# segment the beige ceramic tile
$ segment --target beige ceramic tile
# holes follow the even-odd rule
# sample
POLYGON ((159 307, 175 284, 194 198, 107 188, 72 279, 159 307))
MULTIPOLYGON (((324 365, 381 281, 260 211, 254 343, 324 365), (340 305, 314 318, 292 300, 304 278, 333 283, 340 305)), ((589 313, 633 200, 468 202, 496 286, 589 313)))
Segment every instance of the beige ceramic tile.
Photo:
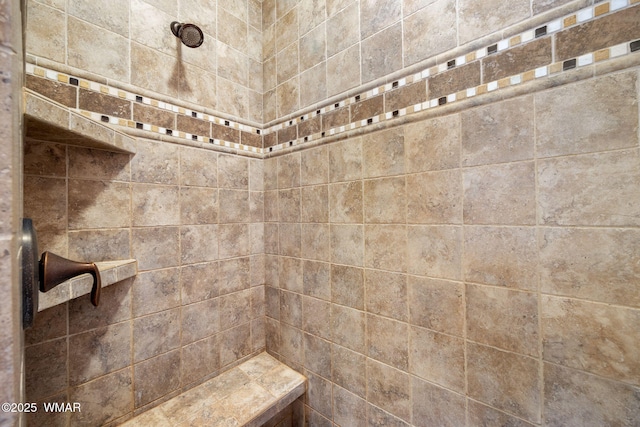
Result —
POLYGON ((301 254, 302 258, 323 261, 330 261, 330 231, 328 224, 301 224, 301 254))
POLYGON ((223 368, 231 363, 235 362, 245 356, 249 355, 251 351, 251 335, 250 324, 247 323, 240 326, 224 331, 220 335, 220 366, 223 368))
POLYGON ((413 326, 410 331, 409 368, 410 373, 458 392, 464 392, 465 384, 465 373, 464 340, 458 338, 413 326))
MULTIPOLYGON (((216 109, 222 109, 229 104, 222 102, 218 105, 216 96, 217 78, 215 74, 204 71, 199 67, 184 63, 181 77, 178 88, 178 97, 188 102, 194 103, 205 108, 216 109)), ((247 101, 245 92, 245 97, 240 100, 245 103, 244 109, 238 109, 246 115, 246 105, 247 101)), ((208 133, 204 133, 203 137, 209 137, 208 133)), ((226 80, 220 78, 221 83, 226 80)))
POLYGON ((334 421, 340 425, 347 425, 355 427, 366 427, 366 412, 367 406, 366 401, 340 387, 334 386, 333 389, 333 397, 334 421))
POLYGON ((123 181, 130 181, 130 166, 131 156, 127 154, 115 153, 99 150, 88 149, 70 146, 68 149, 69 159, 69 177, 76 178, 99 179, 123 181))
POLYGON ((411 420, 411 415, 410 397, 411 393, 411 383, 409 374, 368 359, 367 362, 367 400, 373 404, 404 420, 411 420))
POLYGON ((303 276, 302 267, 302 261, 296 258, 280 257, 279 276, 279 280, 280 288, 299 293, 302 293, 303 287, 302 280, 303 276))
POLYGON ((277 158, 277 184, 280 189, 295 187, 300 186, 301 160, 301 153, 294 153, 277 158))
POLYGON ((406 271, 407 261, 407 228, 403 225, 365 225, 365 259, 364 263, 366 267, 402 272, 406 271))
POLYGON ((640 182, 640 152, 636 149, 608 153, 594 154, 541 161, 538 166, 538 186, 539 190, 538 207, 539 220, 544 224, 557 225, 636 226, 640 224, 640 215, 637 189, 640 182))
POLYGON ((327 59, 327 92, 328 96, 334 96, 359 85, 361 81, 360 64, 360 50, 357 44, 327 59))
POLYGON ((231 190, 221 189, 219 192, 219 204, 221 208, 219 214, 219 219, 220 223, 248 222, 249 218, 247 214, 250 210, 249 197, 249 192, 242 190, 231 190))
POLYGON ((535 225, 535 190, 534 163, 528 162, 504 165, 467 169, 463 174, 464 199, 463 212, 465 224, 494 224, 517 225, 535 225))
POLYGON ((296 363, 301 363, 304 352, 303 333, 301 330, 286 324, 281 324, 281 336, 282 340, 281 345, 281 355, 296 363))
POLYGON ((365 136, 362 141, 363 163, 363 174, 364 178, 369 178, 401 174, 405 172, 404 155, 405 157, 404 128, 394 128, 390 130, 371 134, 365 136))
POLYGON ((463 300, 464 288, 462 283, 408 276, 410 323, 437 331, 458 336, 463 336, 464 314, 464 304, 463 300))
POLYGON ((526 96, 465 111, 461 115, 462 166, 469 166, 533 159, 534 147, 533 96, 526 96))
POLYGON ((363 158, 363 151, 362 142, 360 138, 340 142, 329 146, 329 174, 331 182, 353 180, 362 178, 363 158))
POLYGON ((301 175, 300 182, 302 186, 311 185, 324 184, 328 182, 329 176, 329 158, 328 156, 329 150, 327 146, 322 146, 314 149, 304 150, 301 154, 301 175))
POLYGON ((86 23, 75 18, 69 17, 67 25, 67 34, 68 38, 67 53, 69 65, 124 82, 129 82, 129 57, 128 40, 118 35, 86 23))
POLYGON ((638 140, 636 129, 638 125, 638 108, 634 94, 637 78, 636 73, 621 73, 601 77, 588 81, 568 85, 535 95, 536 111, 536 134, 537 154, 542 157, 591 152, 637 146, 638 140))
POLYGON ((405 127, 405 151, 407 172, 422 172, 430 170, 452 169, 460 166, 460 116, 456 114, 418 122, 405 127))
POLYGON ((131 325, 128 321, 118 324, 72 336, 69 339, 69 379, 70 385, 79 385, 101 376, 129 366, 132 361, 131 342, 132 336, 131 325))
POLYGON ((180 295, 182 303, 192 303, 217 296, 219 292, 218 277, 218 266, 217 262, 212 262, 208 263, 198 264, 180 267, 180 277, 181 291, 180 295))
POLYGON ((299 49, 298 43, 296 42, 279 51, 276 57, 277 71, 277 83, 281 84, 298 74, 299 66, 299 59, 298 55, 299 49))
POLYGON ((130 369, 124 369, 72 389, 69 395, 69 401, 80 403, 81 410, 70 414, 70 423, 77 425, 94 425, 98 423, 105 425, 131 412, 133 408, 133 384, 132 373, 130 369), (104 390, 112 390, 105 394, 104 390))
POLYGON ((639 274, 636 248, 640 237, 635 229, 615 229, 543 228, 539 236, 540 258, 540 280, 542 292, 636 307, 640 307, 640 297, 630 284, 635 282, 639 274))
MULTIPOLYGON (((220 330, 224 330, 247 323, 251 320, 251 312, 246 309, 251 306, 251 290, 247 289, 242 291, 224 295, 219 298, 219 317, 216 312, 218 308, 216 301, 213 300, 208 303, 200 303, 199 309, 197 305, 189 306, 189 313, 194 320, 198 311, 208 311, 211 313, 204 316, 209 321, 208 323, 198 320, 197 322, 203 325, 203 333, 209 335, 217 332, 216 325, 219 321, 219 326, 220 330)), ((183 308, 183 316, 187 309, 183 308)), ((183 333, 183 341, 184 339, 184 331, 183 333)))
POLYGON ((363 223, 363 188, 362 181, 351 181, 343 183, 334 183, 329 186, 329 221, 332 223, 363 223))
MULTIPOLYGON (((312 68, 325 61, 326 57, 326 36, 325 23, 319 25, 307 33, 301 36, 300 41, 300 70, 301 72, 312 68)), ((301 24, 308 24, 308 22, 300 21, 301 24)), ((313 2, 322 6, 324 5, 318 2, 313 2)), ((309 0, 305 3, 311 3, 309 0)))
POLYGON ((366 357, 360 353, 354 352, 343 347, 334 344, 332 347, 332 364, 333 368, 332 375, 332 379, 334 383, 363 398, 366 396, 366 357))
MULTIPOLYGON (((401 69, 403 64, 402 49, 402 24, 398 21, 396 24, 362 41, 361 47, 362 51, 362 79, 363 83, 369 82, 392 73, 401 69)), ((393 19, 392 15, 385 15, 383 9, 387 5, 379 5, 378 2, 372 2, 376 5, 370 9, 376 10, 376 16, 393 19)), ((398 16, 400 12, 399 0, 388 0, 388 3, 395 3, 397 7, 398 16)), ((368 21, 375 25, 379 24, 378 19, 368 21)), ((365 19, 362 13, 367 11, 361 10, 361 18, 365 19)), ((362 32, 367 31, 369 29, 361 27, 362 32)), ((363 2, 362 6, 368 5, 368 2, 363 2)))
POLYGON ((415 224, 462 224, 462 182, 461 175, 458 170, 445 171, 429 172, 420 174, 408 175, 406 179, 407 189, 407 222, 415 224))
POLYGON ((131 202, 129 191, 129 184, 101 181, 77 180, 69 180, 68 196, 69 212, 69 229, 127 227, 131 225, 129 206, 131 202))
POLYGON ((296 112, 300 107, 299 99, 300 89, 299 77, 294 77, 278 86, 276 89, 276 100, 277 98, 276 112, 279 118, 296 112))
POLYGON ((386 178, 364 181, 364 218, 366 223, 397 223, 404 224, 406 221, 406 182, 404 177, 397 177, 393 178, 386 178))
POLYGON ((250 262, 249 258, 235 258, 237 259, 224 260, 219 262, 219 275, 218 280, 220 295, 247 289, 250 287, 249 279, 250 267, 250 262))
POLYGON ((465 397, 417 378, 412 378, 412 391, 413 401, 412 414, 414 420, 420 420, 421 425, 458 426, 464 425, 465 421, 465 397))
POLYGON ((301 225, 298 223, 281 223, 279 227, 279 254, 282 255, 292 257, 299 257, 301 252, 301 225))
POLYGON ((25 364, 31 368, 25 373, 25 393, 32 399, 39 399, 61 391, 68 387, 68 366, 66 362, 68 353, 67 336, 62 338, 25 348, 25 364), (48 381, 41 381, 44 377, 48 381))
MULTIPOLYGON (((307 405, 319 413, 332 418, 332 390, 333 384, 329 381, 321 377, 308 372, 306 375, 308 379, 307 401, 307 405)), ((276 420, 272 419, 272 423, 276 423, 276 420)))
POLYGON ((304 338, 305 348, 305 367, 326 378, 331 378, 332 367, 331 354, 331 343, 322 339, 306 333, 304 338))
MULTIPOLYGON (((178 185, 180 177, 179 173, 181 166, 190 167, 194 167, 202 165, 202 163, 194 164, 189 161, 196 156, 211 157, 200 154, 197 150, 187 155, 184 162, 180 163, 176 150, 170 145, 156 142, 144 141, 145 142, 137 141, 137 154, 131 158, 131 181, 138 182, 174 185, 178 185)), ((186 179, 192 175, 183 169, 186 179)), ((181 153, 187 153, 182 149, 181 153)), ((203 175, 208 176, 208 172, 203 175)))
POLYGON ((221 224, 218 227, 219 236, 218 234, 218 252, 220 259, 242 256, 246 256, 250 253, 249 236, 249 229, 248 224, 221 224))
POLYGON ((564 425, 575 422, 579 423, 601 425, 621 423, 623 425, 632 420, 637 420, 640 415, 640 407, 637 402, 638 388, 630 385, 609 380, 552 364, 544 363, 545 391, 544 411, 546 423, 550 425, 564 425))
POLYGON ((402 321, 408 321, 408 314, 407 303, 408 299, 406 277, 404 274, 392 273, 367 269, 365 272, 365 297, 366 311, 372 313, 402 321))
POLYGON ((126 1, 118 0, 107 6, 102 4, 81 2, 69 5, 68 14, 119 34, 125 37, 129 37, 129 15, 128 11, 129 5, 126 1))
POLYGON ((563 298, 544 296, 542 300, 542 324, 544 359, 557 364, 579 369, 605 377, 622 381, 635 385, 640 385, 638 349, 638 336, 640 317, 640 311, 633 309, 616 308, 607 305, 563 298))
MULTIPOLYGON (((180 318, 180 309, 176 308, 171 310, 161 312, 147 316, 138 318, 133 323, 133 350, 134 362, 138 362, 180 347, 180 335, 181 331, 180 318)), ((184 331, 188 333, 186 326, 184 331)))
MULTIPOLYGON (((120 259, 131 259, 130 249, 131 245, 130 232, 125 228, 120 229, 86 230, 72 231, 68 232, 66 237, 68 242, 68 257, 74 260, 88 262, 117 260, 120 259)), ((38 232, 39 245, 42 245, 42 234, 39 227, 38 232)), ((50 249, 53 253, 59 253, 54 249, 50 249)), ((47 248, 47 246, 40 246, 40 249, 47 248)))
POLYGON ((539 362, 534 359, 476 344, 467 343, 468 395, 473 398, 507 412, 535 423, 540 421, 540 405, 539 362))
POLYGON ((132 210, 133 226, 149 226, 176 225, 180 224, 180 208, 178 187, 174 186, 163 186, 148 184, 132 184, 132 210))
POLYGON ((451 0, 436 0, 414 14, 405 18, 403 23, 404 27, 404 66, 416 63, 452 48, 456 46, 457 27, 456 22, 456 3, 451 0))
POLYGON ((157 270, 140 273, 133 279, 132 294, 132 303, 133 301, 132 313, 136 317, 161 311, 176 307, 180 304, 181 297, 180 290, 180 270, 177 268, 157 270))
POLYGON ((365 316, 363 312, 350 308, 332 304, 331 307, 331 319, 332 341, 338 344, 357 352, 364 353, 366 337, 365 328, 365 316))
POLYGON ((331 265, 331 299, 333 303, 342 305, 360 310, 364 310, 364 274, 363 270, 359 268, 337 265, 331 265))
POLYGON ((331 265, 327 263, 311 261, 303 261, 303 290, 305 295, 307 295, 326 300, 331 300, 331 265))
POLYGON ((462 243, 462 228, 454 226, 409 226, 407 233, 407 272, 412 274, 427 275, 432 277, 457 280, 461 279, 462 243))
POLYGON ((503 349, 535 357, 539 355, 539 341, 538 299, 535 294, 491 287, 467 284, 465 298, 467 302, 466 312, 467 316, 467 338, 471 340, 503 349))
POLYGON ((469 419, 472 425, 507 425, 515 427, 531 427, 534 425, 527 422, 490 407, 474 401, 469 401, 468 411, 469 415, 469 419))
POLYGON ((179 227, 148 227, 146 228, 136 228, 132 230, 132 257, 138 260, 138 269, 141 271, 157 268, 171 267, 179 264, 179 227))
POLYGON ((329 221, 329 187, 325 185, 321 185, 317 186, 303 187, 301 190, 301 218, 302 222, 318 222, 325 223, 329 221))
POLYGON ((66 17, 64 12, 46 6, 38 2, 30 1, 27 5, 27 13, 29 17, 27 21, 26 30, 30 35, 26 40, 26 50, 31 54, 44 57, 59 62, 64 62, 66 53, 65 50, 66 44, 65 23, 66 17))
POLYGON ((220 155, 217 162, 218 168, 218 184, 220 188, 248 189, 249 181, 249 159, 237 156, 220 155))
MULTIPOLYGON (((218 189, 187 187, 180 187, 180 223, 184 225, 189 224, 206 224, 217 223, 218 219, 218 189)), ((235 210, 235 217, 240 216, 235 210)), ((243 211, 242 214, 245 215, 247 211, 243 211)), ((224 205, 226 210, 228 206, 224 205)))
POLYGON ((305 296, 303 299, 303 329, 310 334, 329 340, 332 334, 331 329, 331 324, 330 320, 331 314, 331 305, 329 302, 314 298, 305 296))
POLYGON ((331 225, 331 261, 335 263, 356 266, 362 266, 364 261, 363 245, 364 241, 364 233, 363 226, 359 225, 331 225))
POLYGON ((463 272, 465 280, 486 284, 534 291, 537 287, 538 255, 536 241, 536 232, 535 228, 479 227, 465 227, 464 233, 465 237, 463 272))
POLYGON ((327 98, 327 83, 326 79, 327 73, 327 64, 323 62, 316 66, 300 74, 300 107, 303 108, 322 101, 327 98))
POLYGON ((59 144, 30 140, 26 140, 24 148, 24 173, 28 175, 50 176, 65 177, 67 173, 66 166, 66 160, 67 146, 63 144, 59 144))
POLYGON ((300 188, 291 188, 293 189, 280 190, 278 193, 278 198, 279 220, 282 222, 286 222, 295 223, 300 222, 301 214, 301 193, 300 188))
POLYGON ((280 290, 280 321, 298 328, 302 328, 302 295, 297 293, 280 290))
POLYGON ((134 377, 133 382, 136 392, 134 398, 135 407, 138 408, 174 390, 177 390, 180 384, 180 351, 176 350, 134 365, 134 377))
POLYGON ((404 371, 408 371, 409 365, 409 328, 407 323, 400 322, 369 314, 367 316, 367 352, 368 356, 381 362, 387 364, 404 371))
POLYGON ((463 0, 459 5, 459 41, 463 44, 520 21, 530 16, 530 6, 529 2, 520 0, 513 2, 509 8, 501 8, 499 2, 494 0, 489 1, 467 0, 463 0))

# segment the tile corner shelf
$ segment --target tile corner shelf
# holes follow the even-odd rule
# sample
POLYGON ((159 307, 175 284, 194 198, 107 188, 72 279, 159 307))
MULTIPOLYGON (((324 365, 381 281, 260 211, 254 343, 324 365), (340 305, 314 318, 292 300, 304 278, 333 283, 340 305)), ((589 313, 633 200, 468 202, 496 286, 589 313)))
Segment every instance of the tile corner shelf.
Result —
MULTIPOLYGON (((89 274, 83 274, 62 283, 46 293, 39 292, 38 312, 81 296, 90 294, 93 283, 93 277, 89 274)), ((129 278, 134 277, 137 273, 137 262, 134 258, 126 260, 97 262, 95 263, 99 269, 103 288, 129 278)), ((87 296, 87 304, 91 304, 87 296)))
POLYGON ((35 92, 24 88, 24 98, 26 137, 54 142, 63 142, 67 144, 116 152, 136 154, 136 143, 134 138, 121 132, 106 124, 98 122, 86 116, 53 101, 35 92))

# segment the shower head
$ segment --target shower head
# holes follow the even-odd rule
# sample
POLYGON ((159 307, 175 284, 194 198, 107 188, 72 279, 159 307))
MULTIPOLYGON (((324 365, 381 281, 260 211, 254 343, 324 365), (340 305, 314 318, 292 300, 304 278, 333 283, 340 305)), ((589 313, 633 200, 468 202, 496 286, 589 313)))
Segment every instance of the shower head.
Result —
POLYGON ((181 40, 184 45, 191 48, 196 48, 200 46, 203 42, 204 38, 202 30, 197 26, 193 24, 185 24, 174 21, 170 25, 171 30, 173 34, 181 40))

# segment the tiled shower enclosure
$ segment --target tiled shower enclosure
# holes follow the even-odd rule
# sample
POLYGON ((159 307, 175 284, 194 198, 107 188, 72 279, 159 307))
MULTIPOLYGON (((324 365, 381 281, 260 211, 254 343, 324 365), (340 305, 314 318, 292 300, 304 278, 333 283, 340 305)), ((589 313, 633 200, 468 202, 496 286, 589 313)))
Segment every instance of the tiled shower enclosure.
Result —
MULTIPOLYGON (((309 378, 308 392, 295 403, 298 426, 635 426, 640 418, 640 167, 639 128, 640 2, 636 0, 517 0, 509 2, 474 0, 217 0, 143 1, 26 0, 25 90, 41 101, 40 114, 74 113, 136 137, 135 155, 82 147, 27 127, 24 144, 12 137, 25 156, 13 162, 23 170, 12 207, 35 220, 41 248, 82 262, 136 258, 137 276, 105 288, 100 308, 81 297, 38 313, 36 326, 24 335, 26 402, 81 402, 82 413, 27 414, 27 425, 117 425, 233 367, 264 350, 309 378), (205 42, 198 50, 183 47, 168 29, 172 20, 197 23, 204 30, 205 42)), ((2 339, 19 351, 21 333, 2 339)), ((14 360, 2 374, 17 368, 14 360)), ((11 92, 21 100, 20 86, 11 92)))

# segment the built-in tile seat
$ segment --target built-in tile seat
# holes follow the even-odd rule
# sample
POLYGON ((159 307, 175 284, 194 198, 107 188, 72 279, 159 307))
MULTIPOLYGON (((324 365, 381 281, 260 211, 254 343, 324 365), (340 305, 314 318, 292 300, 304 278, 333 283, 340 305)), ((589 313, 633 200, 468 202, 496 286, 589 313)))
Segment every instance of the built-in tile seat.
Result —
POLYGON ((128 427, 218 426, 223 427, 250 426, 260 426, 289 405, 306 391, 307 378, 263 352, 236 367, 141 414, 122 425, 128 427))

